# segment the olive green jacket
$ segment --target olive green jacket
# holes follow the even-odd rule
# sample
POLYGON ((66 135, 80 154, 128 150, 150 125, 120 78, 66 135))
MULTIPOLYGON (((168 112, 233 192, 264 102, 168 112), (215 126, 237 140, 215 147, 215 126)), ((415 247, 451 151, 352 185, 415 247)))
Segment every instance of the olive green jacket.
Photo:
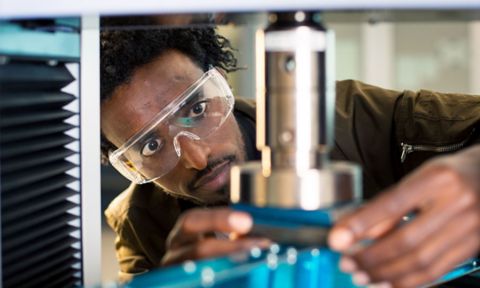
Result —
MULTIPOLYGON (((353 161, 363 166, 363 179, 364 197, 369 198, 397 181, 404 175, 430 157, 439 153, 452 152, 477 141, 478 135, 475 130, 480 120, 480 96, 445 94, 422 90, 418 92, 405 91, 401 92, 382 89, 354 81, 348 80, 337 83, 335 130, 335 146, 331 154, 332 159, 353 161)), ((120 266, 120 280, 128 280, 133 274, 142 273, 159 266, 165 251, 165 242, 168 235, 180 213, 192 205, 183 200, 176 199, 166 194, 158 187, 152 184, 132 185, 113 201, 105 212, 108 223, 117 234, 115 243, 117 256, 120 266)), ((234 110, 255 121, 255 107, 253 102, 238 100, 234 110)))

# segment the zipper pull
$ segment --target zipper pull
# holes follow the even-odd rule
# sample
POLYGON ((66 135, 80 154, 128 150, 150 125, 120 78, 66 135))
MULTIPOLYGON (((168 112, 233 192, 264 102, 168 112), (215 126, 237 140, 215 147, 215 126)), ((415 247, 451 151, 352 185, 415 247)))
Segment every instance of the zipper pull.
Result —
POLYGON ((413 146, 413 145, 402 143, 401 142, 402 151, 400 159, 402 164, 404 162, 408 154, 414 151, 413 146))

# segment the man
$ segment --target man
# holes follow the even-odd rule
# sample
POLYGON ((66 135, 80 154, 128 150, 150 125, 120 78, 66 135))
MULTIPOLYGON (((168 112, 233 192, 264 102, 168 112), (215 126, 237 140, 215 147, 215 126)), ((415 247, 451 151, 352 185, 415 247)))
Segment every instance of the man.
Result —
MULTIPOLYGON (((102 155, 134 183, 114 200, 106 211, 107 220, 117 234, 116 247, 122 279, 157 267, 178 263, 187 259, 197 259, 222 255, 255 246, 267 247, 269 240, 238 236, 235 240, 215 238, 215 231, 246 235, 253 224, 248 214, 216 206, 229 203, 225 188, 229 181, 229 168, 234 164, 259 158, 255 145, 255 113, 253 104, 238 100, 233 109, 233 97, 221 73, 235 70, 235 61, 228 40, 216 34, 213 28, 137 31, 107 31, 102 33, 101 71, 102 75, 102 155)), ((343 270, 353 273, 356 283, 384 282, 399 287, 412 287, 434 280, 463 260, 476 254, 480 246, 480 185, 476 177, 480 166, 480 150, 475 147, 462 153, 429 162, 358 211, 342 219, 330 234, 329 241, 332 248, 346 252, 341 264, 343 270), (350 249, 356 242, 366 238, 377 240, 370 246, 354 253, 350 249), (399 218, 411 212, 416 212, 418 216, 408 225, 396 229, 399 218)), ((475 129, 480 118, 480 98, 471 96, 441 94, 428 91, 412 92, 399 92, 381 89, 353 81, 337 82, 336 123, 336 144, 331 158, 359 162, 364 168, 364 195, 369 199, 393 184, 436 152, 449 152, 472 144, 479 139, 475 129)))

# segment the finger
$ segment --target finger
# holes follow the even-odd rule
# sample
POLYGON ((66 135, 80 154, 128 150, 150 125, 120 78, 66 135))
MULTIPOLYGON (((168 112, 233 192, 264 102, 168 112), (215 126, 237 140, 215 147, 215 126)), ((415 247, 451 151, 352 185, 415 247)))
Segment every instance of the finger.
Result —
POLYGON ((380 222, 379 224, 375 225, 365 233, 365 237, 368 239, 375 239, 383 237, 386 234, 396 226, 399 224, 397 219, 384 219, 386 220, 380 222))
POLYGON ((224 233, 234 232, 238 234, 245 234, 251 229, 253 222, 249 214, 242 212, 236 211, 226 208, 217 208, 213 209, 193 209, 188 211, 180 217, 169 236, 167 240, 167 248, 182 246, 188 243, 199 241, 199 234, 204 234, 214 232, 226 232, 224 233))
POLYGON ((454 249, 448 250, 438 259, 434 261, 427 268, 401 278, 393 282, 394 287, 404 288, 405 287, 415 287, 436 281, 443 275, 452 270, 457 265, 458 265, 476 253, 480 245, 480 233, 475 233, 458 244, 454 249))
POLYGON ((392 288, 392 285, 390 283, 386 282, 381 282, 383 283, 377 283, 368 285, 367 288, 392 288))
POLYGON ((370 270, 374 270, 374 267, 380 267, 388 262, 399 258, 422 245, 427 239, 432 238, 431 235, 442 235, 436 237, 450 237, 450 234, 440 234, 440 230, 445 231, 444 226, 453 219, 458 221, 458 215, 470 209, 474 209, 469 195, 464 195, 455 199, 451 196, 443 198, 437 199, 438 203, 424 211, 410 222, 393 231, 381 239, 378 239, 375 243, 355 254, 354 258, 363 269, 370 270))
POLYGON ((452 173, 450 173, 443 168, 427 166, 404 179, 400 184, 387 191, 359 210, 350 214, 339 220, 330 233, 328 241, 331 248, 340 251, 344 251, 350 248, 354 243, 367 237, 372 234, 383 235, 392 227, 392 223, 398 223, 403 216, 425 205, 428 199, 432 199, 431 194, 435 193, 435 197, 440 197, 452 190, 452 184, 459 179, 452 173))
POLYGON ((417 271, 424 270, 434 263, 439 256, 453 249, 466 238, 477 233, 480 227, 480 222, 474 210, 472 209, 460 214, 449 222, 439 233, 433 235, 427 239, 416 249, 404 255, 393 261, 376 266, 367 271, 373 281, 392 281, 402 277, 413 271, 417 271))
POLYGON ((192 245, 189 245, 168 251, 162 259, 162 265, 166 266, 180 263, 187 260, 194 260, 217 257, 226 255, 241 251, 246 251, 256 247, 263 249, 268 247, 272 243, 268 239, 258 238, 252 238, 233 241, 212 238, 208 238, 192 245))

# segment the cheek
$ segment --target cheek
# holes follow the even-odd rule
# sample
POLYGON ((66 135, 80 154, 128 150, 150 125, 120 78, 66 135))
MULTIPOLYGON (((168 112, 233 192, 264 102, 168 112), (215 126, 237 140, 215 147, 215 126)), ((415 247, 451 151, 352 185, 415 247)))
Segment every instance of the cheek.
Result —
POLYGON ((224 124, 217 129, 214 134, 215 134, 214 138, 216 139, 220 139, 221 140, 216 142, 219 142, 233 144, 238 147, 238 144, 243 143, 242 135, 240 131, 240 129, 234 117, 230 116, 224 123, 224 124))
POLYGON ((178 164, 174 169, 161 178, 156 180, 155 183, 157 184, 165 190, 176 194, 180 193, 179 184, 183 182, 182 180, 183 170, 179 168, 178 164))
POLYGON ((210 158, 215 158, 227 155, 228 154, 234 154, 238 155, 240 153, 243 146, 243 141, 240 133, 237 133, 237 130, 231 129, 236 127, 226 127, 222 126, 208 137, 204 140, 209 146, 211 150, 210 158))

